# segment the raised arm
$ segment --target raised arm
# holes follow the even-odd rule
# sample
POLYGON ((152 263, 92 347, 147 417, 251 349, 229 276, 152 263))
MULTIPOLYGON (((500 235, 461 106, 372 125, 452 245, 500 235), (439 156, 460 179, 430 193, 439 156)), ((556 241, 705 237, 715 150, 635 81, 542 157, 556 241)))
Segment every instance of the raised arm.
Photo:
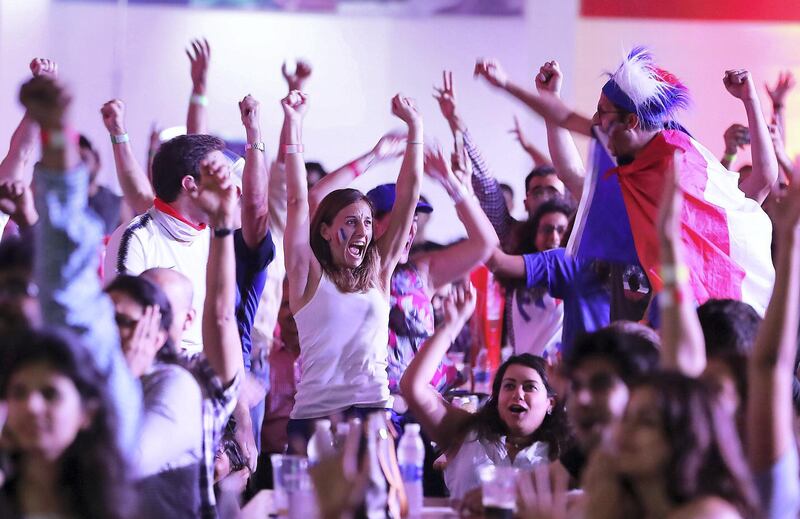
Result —
POLYGON ((769 124, 769 130, 778 163, 783 171, 783 175, 781 175, 781 182, 787 183, 786 180, 795 176, 794 171, 795 167, 785 148, 784 140, 780 125, 776 124, 769 124))
POLYGON ((786 98, 789 92, 795 87, 796 83, 794 76, 790 70, 781 71, 773 88, 765 83, 765 88, 771 100, 773 113, 772 115, 773 123, 778 125, 782 135, 786 135, 785 118, 786 102, 786 98))
POLYGON ((500 277, 508 279, 526 279, 526 269, 524 256, 520 255, 510 255, 505 253, 499 247, 494 249, 490 257, 486 262, 487 267, 495 274, 500 277))
POLYGON ((735 97, 742 100, 746 111, 751 142, 752 172, 748 177, 741 182, 740 187, 747 197, 756 200, 759 204, 763 203, 772 188, 776 184, 778 177, 778 166, 767 125, 762 112, 758 95, 753 79, 748 71, 740 69, 725 71, 724 84, 727 90, 735 97))
POLYGON ((237 209, 237 188, 231 181, 229 167, 223 161, 215 162, 203 161, 200 166, 201 174, 199 189, 191 193, 195 202, 209 217, 209 223, 213 230, 206 272, 206 296, 204 304, 202 326, 203 350, 211 366, 220 378, 224 386, 231 384, 243 367, 242 353, 235 312, 236 290, 236 270, 233 240, 234 213, 237 209))
POLYGON ((207 107, 208 103, 207 92, 207 75, 211 53, 209 43, 205 38, 192 40, 190 49, 186 49, 186 54, 190 61, 190 73, 193 86, 187 116, 187 134, 208 134, 208 118, 207 107))
POLYGON ((749 132, 748 128, 740 124, 734 123, 724 131, 723 138, 725 146, 725 151, 720 163, 727 169, 731 169, 732 165, 736 158, 739 149, 749 142, 749 132))
MULTIPOLYGON (((548 145, 553 160, 553 164, 557 175, 571 193, 576 202, 580 203, 585 177, 585 167, 570 132, 549 119, 545 119, 548 145)), ((542 66, 535 79, 537 88, 541 96, 551 96, 559 98, 563 77, 559 64, 555 61, 549 61, 542 66)))
MULTIPOLYGON (((30 159, 33 152, 35 151, 39 136, 39 126, 27 112, 20 121, 11 138, 8 152, 0 163, 0 180, 7 181, 19 180, 28 185, 31 181, 33 168, 30 159)), ((56 78, 58 70, 57 64, 50 59, 34 58, 29 65, 33 77, 42 76, 56 78)))
POLYGON ((414 416, 418 418, 424 431, 442 450, 447 451, 460 436, 471 415, 467 412, 451 405, 429 384, 448 349, 474 310, 476 297, 474 288, 460 286, 453 291, 445 302, 445 320, 419 350, 405 371, 400 381, 401 392, 414 416))
POLYGON ((305 162, 302 153, 302 125, 307 106, 307 97, 302 93, 293 90, 282 102, 284 113, 283 133, 287 139, 284 145, 287 195, 287 210, 286 231, 284 235, 284 247, 285 263, 288 279, 289 301, 293 312, 297 312, 311 296, 318 280, 321 276, 321 267, 316 259, 310 246, 310 216, 305 162))
POLYGON ((354 180, 366 172, 372 165, 402 156, 405 149, 406 137, 396 133, 388 133, 379 139, 377 143, 370 151, 328 174, 316 183, 309 192, 310 208, 312 215, 323 198, 336 189, 346 188, 354 180))
POLYGON ((768 469, 790 449, 795 449, 793 427, 792 384, 797 344, 797 334, 800 315, 798 308, 800 301, 800 179, 795 177, 787 194, 774 216, 777 243, 776 276, 773 293, 758 333, 748 367, 747 438, 746 448, 751 469, 756 473, 768 469))
POLYGON ((242 233, 245 243, 250 249, 255 250, 267 235, 269 228, 269 198, 268 194, 269 179, 267 171, 267 159, 265 155, 265 146, 262 140, 260 121, 260 103, 249 94, 239 104, 241 119, 245 129, 247 142, 245 156, 245 163, 242 181, 241 218, 242 224, 242 233))
POLYGON ((88 213, 88 172, 80 164, 77 133, 71 127, 68 112, 72 98, 65 87, 48 77, 37 77, 23 85, 19 97, 31 117, 42 129, 42 157, 34 177, 35 204, 39 214, 35 235, 35 254, 34 277, 39 290, 39 299, 44 325, 69 327, 81 336, 81 346, 88 349, 98 371, 104 375, 107 390, 113 407, 111 411, 120 427, 117 441, 125 454, 133 453, 137 439, 141 414, 142 398, 140 386, 131 374, 122 355, 111 302, 103 292, 97 274, 99 259, 98 252, 102 237, 101 225, 88 213))
POLYGON ((381 259, 381 268, 386 288, 406 245, 419 198, 423 168, 423 121, 411 99, 398 94, 392 100, 392 113, 408 125, 408 134, 405 153, 396 184, 396 200, 390 215, 387 230, 377 241, 381 259))
POLYGON ((515 84, 509 80, 499 63, 493 59, 482 59, 477 61, 474 71, 474 75, 484 77, 491 85, 508 93, 526 105, 546 120, 574 132, 587 136, 591 136, 591 129, 592 123, 590 118, 575 112, 558 97, 540 95, 515 84))
POLYGON ((676 370, 688 376, 697 377, 703 373, 707 362, 704 336, 695 307, 695 302, 690 296, 692 292, 689 282, 689 272, 683 261, 681 234, 681 213, 683 205, 683 197, 676 179, 679 174, 680 154, 676 154, 666 176, 657 228, 659 236, 661 259, 661 276, 664 282, 664 289, 659 295, 661 350, 661 364, 663 368, 676 370))
POLYGON ((110 135, 117 176, 125 201, 137 215, 143 213, 152 206, 155 195, 147 175, 135 157, 125 125, 125 104, 120 99, 114 99, 104 104, 100 110, 104 124, 110 135))
POLYGON ((549 157, 532 143, 522 129, 518 118, 514 115, 514 128, 510 131, 515 137, 518 142, 523 149, 532 159, 535 167, 551 165, 551 161, 549 157))
POLYGON ((499 241, 488 219, 469 189, 453 172, 441 149, 425 151, 426 172, 435 178, 449 195, 455 206, 460 221, 464 224, 467 234, 467 239, 455 245, 423 256, 416 261, 418 267, 428 270, 428 289, 431 294, 453 281, 463 278, 474 268, 488 258, 492 250, 499 245, 499 241))
MULTIPOLYGON (((312 68, 309 62, 302 60, 297 60, 294 71, 290 71, 285 61, 281 68, 282 75, 287 83, 288 89, 288 94, 294 91, 305 92, 305 86, 312 73, 312 68)), ((277 155, 277 161, 282 165, 285 161, 284 145, 287 143, 286 126, 282 125, 279 142, 279 147, 277 155)))

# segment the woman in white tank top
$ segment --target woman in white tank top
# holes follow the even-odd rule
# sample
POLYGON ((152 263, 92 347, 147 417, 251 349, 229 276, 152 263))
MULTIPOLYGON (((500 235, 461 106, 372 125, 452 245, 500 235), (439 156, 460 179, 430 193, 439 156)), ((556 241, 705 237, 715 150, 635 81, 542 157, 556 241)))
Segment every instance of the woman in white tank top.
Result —
POLYGON ((410 100, 399 95, 392 99, 392 113, 408 125, 408 137, 403 161, 397 181, 397 198, 388 229, 378 240, 373 240, 373 209, 365 195, 354 189, 337 189, 324 197, 315 209, 310 201, 315 193, 325 192, 324 178, 317 185, 309 198, 301 138, 302 122, 307 106, 306 95, 294 90, 282 102, 285 115, 281 146, 286 160, 288 208, 284 245, 289 304, 297 324, 300 343, 300 377, 289 427, 291 436, 301 431, 307 440, 310 420, 341 414, 354 408, 385 408, 388 402, 387 353, 390 277, 405 247, 419 196, 423 163, 423 121, 410 100))

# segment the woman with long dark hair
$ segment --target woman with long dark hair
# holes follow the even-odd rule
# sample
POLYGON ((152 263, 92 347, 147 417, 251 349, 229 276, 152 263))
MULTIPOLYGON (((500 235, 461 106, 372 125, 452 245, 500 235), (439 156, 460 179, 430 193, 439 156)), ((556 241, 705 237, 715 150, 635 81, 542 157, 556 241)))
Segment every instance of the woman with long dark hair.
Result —
POLYGON ((644 380, 633 389, 621 424, 609 450, 599 450, 591 461, 584 478, 587 501, 587 518, 693 517, 757 517, 758 499, 732 418, 724 411, 707 386, 701 381, 675 373, 661 373, 644 380))
POLYGON ((288 202, 287 225, 284 241, 289 301, 299 333, 301 374, 288 428, 290 438, 309 439, 312 421, 341 413, 350 414, 386 408, 389 398, 387 359, 390 277, 405 248, 418 200, 423 167, 422 120, 411 101, 399 95, 392 100, 392 113, 408 124, 408 138, 403 161, 397 181, 397 200, 386 232, 377 241, 373 235, 373 208, 366 196, 356 189, 339 189, 328 194, 313 211, 310 207, 301 139, 303 117, 307 107, 305 94, 293 90, 282 102, 285 115, 283 131, 286 161, 288 202))
POLYGON ((445 471, 445 479, 452 498, 462 500, 471 491, 480 486, 477 469, 485 464, 505 465, 528 469, 539 463, 557 459, 565 433, 563 408, 558 404, 547 378, 545 360, 529 354, 512 356, 497 369, 490 398, 477 413, 472 414, 449 403, 434 390, 429 382, 450 344, 474 310, 475 300, 474 288, 457 287, 445 303, 445 321, 417 354, 401 380, 401 390, 406 397, 412 414, 416 417, 426 434, 446 453, 448 462, 445 471))
POLYGON ((4 341, 0 378, 0 399, 7 402, 8 414, 4 434, 11 463, 7 471, 7 480, 0 493, 0 518, 44 517, 61 518, 114 519, 127 517, 133 509, 127 489, 129 471, 124 457, 117 444, 118 429, 111 412, 105 378, 95 370, 86 350, 77 344, 78 339, 70 335, 50 332, 23 332, 4 341))

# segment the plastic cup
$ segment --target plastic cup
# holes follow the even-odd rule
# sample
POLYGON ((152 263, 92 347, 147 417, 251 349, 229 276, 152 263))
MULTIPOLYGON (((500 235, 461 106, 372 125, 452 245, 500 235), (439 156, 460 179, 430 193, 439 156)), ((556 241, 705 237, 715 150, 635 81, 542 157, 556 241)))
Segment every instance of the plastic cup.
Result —
POLYGON ((304 510, 308 505, 308 501, 315 502, 313 487, 308 470, 308 458, 296 455, 274 454, 270 456, 272 464, 274 487, 274 498, 276 513, 281 516, 310 518, 308 510, 304 510), (307 506, 299 506, 301 504, 307 506))
POLYGON ((516 481, 518 469, 508 466, 486 465, 478 469, 482 488, 482 501, 486 518, 512 518, 516 508, 516 481))

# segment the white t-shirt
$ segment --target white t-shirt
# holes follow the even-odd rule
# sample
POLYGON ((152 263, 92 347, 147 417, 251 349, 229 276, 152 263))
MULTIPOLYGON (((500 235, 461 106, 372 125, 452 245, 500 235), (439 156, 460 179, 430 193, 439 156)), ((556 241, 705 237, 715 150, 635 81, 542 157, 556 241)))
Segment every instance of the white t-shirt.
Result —
POLYGON ((179 365, 157 363, 150 372, 142 377, 144 408, 143 420, 140 436, 139 454, 135 457, 137 468, 137 476, 141 478, 200 462, 203 456, 202 445, 203 428, 202 417, 202 392, 196 380, 191 373, 179 365))
POLYGON ((143 271, 156 267, 172 269, 185 275, 193 284, 193 297, 192 302, 196 316, 190 328, 185 332, 180 346, 191 354, 202 351, 202 341, 201 326, 206 290, 206 271, 210 242, 210 232, 207 228, 198 229, 152 206, 147 212, 134 218, 129 224, 121 226, 113 233, 108 244, 104 264, 104 270, 107 284, 118 274, 140 275, 143 271))
POLYGON ((323 274, 316 292, 310 301, 295 314, 301 350, 299 361, 301 372, 291 419, 325 418, 355 405, 380 408, 386 406, 390 397, 388 383, 388 337, 389 297, 375 287, 364 293, 343 293, 323 274))

